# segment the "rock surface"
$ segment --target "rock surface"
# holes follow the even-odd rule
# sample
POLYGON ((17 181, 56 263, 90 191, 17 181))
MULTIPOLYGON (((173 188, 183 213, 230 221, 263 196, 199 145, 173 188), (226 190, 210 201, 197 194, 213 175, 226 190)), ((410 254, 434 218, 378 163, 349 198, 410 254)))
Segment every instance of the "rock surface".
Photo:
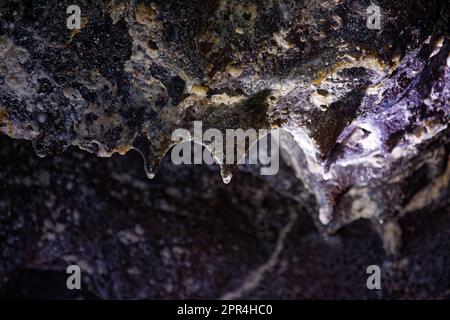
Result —
MULTIPOLYGON (((66 29, 68 1, 4 1, 0 2, 0 131, 12 138, 31 140, 37 159, 27 143, 1 138, 0 235, 0 296, 25 295, 42 271, 57 282, 68 263, 77 263, 88 272, 86 297, 119 298, 446 298, 450 287, 448 242, 450 154, 450 45, 447 1, 376 1, 382 10, 381 30, 366 28, 368 1, 215 0, 207 1, 77 1, 83 15, 81 30, 66 29), (282 164, 277 176, 259 176, 255 167, 175 166, 164 156, 173 145, 171 134, 175 128, 192 129, 193 120, 202 120, 205 128, 279 129, 282 164), (366 266, 381 265, 385 282, 381 291, 366 290, 366 266), (142 155, 149 181, 142 171, 136 151, 142 155)), ((68 295, 67 291, 55 288, 55 293, 68 295)))

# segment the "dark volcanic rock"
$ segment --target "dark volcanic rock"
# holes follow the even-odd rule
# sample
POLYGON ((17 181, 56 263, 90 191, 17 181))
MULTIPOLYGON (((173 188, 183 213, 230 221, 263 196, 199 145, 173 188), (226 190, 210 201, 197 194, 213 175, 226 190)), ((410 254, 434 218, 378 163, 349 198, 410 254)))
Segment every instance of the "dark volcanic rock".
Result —
POLYGON ((229 185, 223 185, 215 167, 199 166, 176 166, 164 159, 160 174, 153 180, 148 180, 141 168, 141 161, 137 152, 104 160, 71 148, 56 160, 36 158, 28 143, 1 138, 1 142, 0 231, 0 266, 1 274, 0 297, 29 297, 72 298, 77 294, 87 298, 287 298, 291 299, 312 298, 447 298, 450 284, 448 244, 450 240, 450 208, 448 188, 432 206, 409 213, 380 227, 377 222, 364 219, 351 223, 330 236, 322 234, 320 223, 315 224, 307 208, 314 208, 314 198, 308 195, 293 177, 291 170, 283 164, 278 176, 266 178, 254 174, 244 166, 229 185), (65 288, 65 268, 74 263, 83 267, 83 293, 68 292, 65 288), (383 286, 381 291, 366 290, 366 267, 374 264, 383 267, 383 286))
MULTIPOLYGON (((82 13, 81 30, 69 30, 66 25, 68 1, 31 1, 7 0, 0 2, 0 132, 12 138, 31 140, 37 159, 27 143, 1 138, 0 235, 0 295, 20 296, 38 289, 40 272, 45 272, 57 284, 68 263, 77 263, 87 272, 85 297, 182 298, 244 297, 249 298, 447 298, 450 283, 446 244, 448 240, 450 153, 450 51, 448 1, 375 1, 381 9, 381 30, 367 28, 369 1, 332 0, 316 1, 270 0, 119 1, 77 1, 82 13), (259 176, 254 166, 192 167, 171 165, 164 155, 175 144, 170 137, 175 128, 191 129, 194 120, 202 120, 204 129, 267 129, 279 131, 282 165, 277 176, 259 176), (365 289, 366 267, 373 264, 382 265, 384 285, 380 292, 365 289), (148 180, 142 172, 138 153, 130 151, 137 150, 143 157, 148 180), (222 184, 218 171, 227 183, 236 170, 231 184, 222 184)), ((55 288, 55 296, 74 297, 62 288, 55 288)), ((227 155, 213 154, 220 161, 227 155)))

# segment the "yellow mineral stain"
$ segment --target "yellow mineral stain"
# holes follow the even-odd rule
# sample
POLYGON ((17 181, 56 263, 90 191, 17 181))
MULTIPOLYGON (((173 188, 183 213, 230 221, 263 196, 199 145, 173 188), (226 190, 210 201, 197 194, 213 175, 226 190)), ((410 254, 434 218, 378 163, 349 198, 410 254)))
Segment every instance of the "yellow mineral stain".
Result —
POLYGON ((357 67, 362 67, 367 69, 372 70, 380 74, 386 74, 394 70, 398 66, 399 62, 399 57, 394 58, 391 64, 388 64, 380 60, 376 57, 371 55, 358 59, 352 56, 346 55, 347 61, 341 61, 337 62, 334 66, 328 69, 320 70, 317 77, 312 82, 313 85, 320 85, 322 81, 323 81, 330 76, 337 73, 342 70, 357 67))
POLYGON ((8 115, 7 111, 3 110, 0 110, 0 124, 4 123, 8 119, 8 115))
POLYGON ((120 145, 117 149, 117 151, 120 155, 124 155, 130 150, 130 146, 121 145, 121 147, 120 145))
POLYGON ((145 3, 139 3, 136 7, 136 21, 141 24, 148 25, 153 21, 156 15, 156 13, 150 5, 146 5, 145 3))
POLYGON ((6 133, 4 130, 3 132, 12 138, 14 138, 14 129, 12 124, 8 121, 9 117, 8 112, 4 110, 0 110, 0 127, 4 127, 3 126, 5 123, 7 128, 6 133))
POLYGON ((242 74, 243 70, 241 67, 237 66, 228 66, 226 71, 234 78, 235 78, 239 77, 242 74))
POLYGON ((236 27, 235 30, 236 33, 240 34, 244 34, 244 30, 240 27, 236 27))
POLYGON ((193 85, 191 91, 193 94, 201 96, 206 95, 207 91, 208 93, 208 88, 207 86, 199 85, 193 85))

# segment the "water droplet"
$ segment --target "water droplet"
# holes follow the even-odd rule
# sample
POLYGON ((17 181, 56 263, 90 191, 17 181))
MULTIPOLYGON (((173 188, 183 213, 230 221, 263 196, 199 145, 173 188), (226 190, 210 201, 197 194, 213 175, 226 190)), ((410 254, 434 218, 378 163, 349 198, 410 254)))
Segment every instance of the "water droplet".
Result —
POLYGON ((229 171, 225 169, 222 169, 221 172, 222 179, 225 184, 229 184, 232 178, 232 173, 229 171))

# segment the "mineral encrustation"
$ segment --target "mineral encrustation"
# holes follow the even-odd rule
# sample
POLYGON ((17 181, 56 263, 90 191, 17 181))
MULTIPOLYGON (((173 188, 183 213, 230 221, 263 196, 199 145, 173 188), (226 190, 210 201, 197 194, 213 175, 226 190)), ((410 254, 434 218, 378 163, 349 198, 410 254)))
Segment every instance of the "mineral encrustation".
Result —
POLYGON ((4 135, 0 140, 0 297, 74 295, 60 288, 67 264, 76 263, 88 274, 83 298, 449 298, 450 286, 450 159, 450 73, 449 2, 444 0, 419 1, 281 0, 32 1, 2 0, 0 4, 0 130, 4 135), (267 129, 279 131, 282 162, 276 176, 260 176, 254 166, 175 166, 166 155, 175 144, 170 135, 177 128, 192 129, 192 122, 201 120, 205 129, 267 129), (379 265, 383 270, 383 289, 372 291, 365 289, 368 265, 379 265), (77 5, 81 11, 81 29, 69 29, 67 7, 77 5), (373 29, 371 7, 379 8, 380 26, 373 29))

